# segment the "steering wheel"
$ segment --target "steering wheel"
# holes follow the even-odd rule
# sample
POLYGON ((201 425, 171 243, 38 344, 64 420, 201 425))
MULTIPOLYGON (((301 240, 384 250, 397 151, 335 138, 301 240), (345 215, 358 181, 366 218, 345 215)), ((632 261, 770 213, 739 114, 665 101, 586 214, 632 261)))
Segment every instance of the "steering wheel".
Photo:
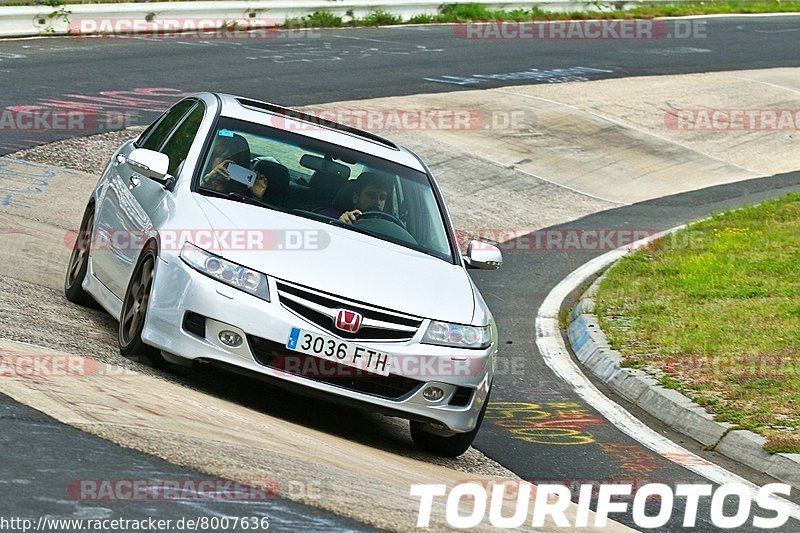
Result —
POLYGON ((400 219, 388 213, 381 211, 373 210, 375 211, 366 211, 361 214, 356 222, 357 223, 362 220, 371 218, 382 219, 392 222, 405 229, 405 226, 400 219))

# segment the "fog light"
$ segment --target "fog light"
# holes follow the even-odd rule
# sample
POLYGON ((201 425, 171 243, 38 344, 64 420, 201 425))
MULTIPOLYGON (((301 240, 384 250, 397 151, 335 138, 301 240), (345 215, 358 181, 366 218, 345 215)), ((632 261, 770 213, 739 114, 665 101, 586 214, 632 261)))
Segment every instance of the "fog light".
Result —
POLYGON ((423 392, 423 396, 426 400, 431 401, 438 401, 442 399, 444 395, 444 391, 440 388, 436 387, 427 387, 423 392))
POLYGON ((242 337, 238 334, 232 331, 226 330, 219 333, 218 337, 220 341, 227 346, 234 348, 239 347, 242 343, 242 337))

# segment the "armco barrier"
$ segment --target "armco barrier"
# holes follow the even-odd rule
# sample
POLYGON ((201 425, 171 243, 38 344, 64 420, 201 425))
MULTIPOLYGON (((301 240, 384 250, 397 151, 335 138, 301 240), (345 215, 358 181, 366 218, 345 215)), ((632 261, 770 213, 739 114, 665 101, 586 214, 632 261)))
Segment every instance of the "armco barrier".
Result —
MULTIPOLYGON (((327 0, 265 0, 243 1, 234 0, 217 2, 202 1, 194 2, 156 2, 86 4, 67 4, 58 8, 45 5, 23 6, 0 6, 0 37, 20 37, 44 35, 62 35, 75 32, 75 26, 70 26, 69 20, 82 19, 120 19, 150 21, 167 18, 198 19, 202 18, 231 21, 254 20, 267 20, 280 26, 288 18, 298 18, 316 11, 325 11, 339 16, 361 18, 378 9, 400 16, 405 20, 419 14, 436 14, 443 2, 404 0, 342 0, 334 3, 327 0)), ((535 4, 541 9, 552 12, 573 11, 585 9, 598 10, 624 9, 645 4, 658 4, 673 3, 691 0, 650 0, 610 2, 563 0, 541 0, 535 4)), ((472 3, 479 3, 498 9, 530 9, 531 3, 506 2, 495 0, 472 0, 472 3)))

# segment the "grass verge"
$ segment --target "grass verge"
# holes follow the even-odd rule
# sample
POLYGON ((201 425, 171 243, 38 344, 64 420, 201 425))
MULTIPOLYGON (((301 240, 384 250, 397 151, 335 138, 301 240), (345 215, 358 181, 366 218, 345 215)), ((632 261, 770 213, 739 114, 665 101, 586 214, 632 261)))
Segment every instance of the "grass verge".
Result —
MULTIPOLYGON (((450 23, 464 23, 472 21, 524 21, 610 19, 644 19, 693 15, 736 14, 800 13, 800 1, 764 0, 712 0, 674 4, 646 5, 627 10, 621 9, 625 1, 604 2, 595 0, 585 3, 590 9, 567 12, 549 12, 535 6, 528 9, 497 9, 478 3, 441 4, 436 14, 417 14, 405 20, 400 16, 379 8, 374 9, 364 17, 355 17, 350 9, 344 17, 328 11, 317 11, 301 17, 287 18, 282 26, 287 29, 353 27, 364 26, 385 26, 405 24, 450 23)), ((41 1, 19 0, 0 0, 0 8, 43 4, 52 8, 53 12, 47 17, 61 19, 69 23, 72 12, 66 9, 69 0, 49 0, 41 1)), ((128 3, 132 0, 83 0, 75 3, 94 4, 128 3)), ((148 0, 144 3, 154 3, 174 1, 195 1, 191 0, 148 0)), ((44 33, 54 32, 51 28, 44 33)))
POLYGON ((596 2, 591 5, 607 6, 603 9, 593 9, 559 13, 545 11, 537 7, 511 10, 495 9, 485 5, 472 3, 460 4, 442 4, 436 15, 428 14, 415 15, 405 22, 401 17, 379 9, 373 11, 365 17, 359 18, 351 16, 343 17, 324 11, 318 11, 304 17, 287 19, 285 24, 286 28, 315 27, 371 26, 384 25, 439 23, 457 23, 494 20, 511 21, 609 19, 624 19, 717 14, 746 14, 800 12, 800 2, 793 1, 712 0, 708 1, 647 6, 643 6, 628 10, 615 9, 614 6, 622 3, 608 2, 610 3, 596 2))
POLYGON ((596 312, 612 346, 622 352, 624 365, 656 371, 664 385, 679 390, 715 414, 715 418, 766 436, 767 451, 800 453, 800 335, 800 194, 794 194, 758 205, 720 214, 684 229, 622 259, 601 282, 596 300, 596 312))
MULTIPOLYGON (((625 2, 606 1, 585 2, 598 8, 565 13, 555 13, 544 11, 536 7, 529 9, 506 10, 475 3, 442 3, 436 15, 422 14, 414 16, 407 22, 416 23, 443 22, 465 22, 471 20, 526 20, 562 18, 608 18, 674 16, 738 13, 770 13, 800 11, 800 2, 771 0, 708 0, 703 1, 640 7, 631 10, 623 11, 615 8, 625 2)), ((24 0, 0 0, 0 7, 5 6, 46 5, 128 3, 132 0, 50 0, 46 1, 24 0)), ((362 19, 348 20, 347 25, 394 24, 402 22, 401 18, 376 8, 374 12, 362 19)), ((320 11, 307 17, 326 26, 335 26, 343 24, 328 24, 331 20, 327 16, 337 17, 329 13, 320 11), (324 13, 321 17, 317 13, 324 13)), ((147 3, 154 3, 195 0, 147 0, 147 3)), ((291 19, 297 21, 302 19, 291 19)))

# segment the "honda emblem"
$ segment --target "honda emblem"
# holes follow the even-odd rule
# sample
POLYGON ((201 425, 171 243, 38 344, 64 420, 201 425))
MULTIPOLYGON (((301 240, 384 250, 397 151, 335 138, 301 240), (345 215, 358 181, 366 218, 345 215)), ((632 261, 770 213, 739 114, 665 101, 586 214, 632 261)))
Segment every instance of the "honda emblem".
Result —
POLYGON ((362 315, 356 312, 343 309, 339 309, 336 316, 335 323, 336 328, 343 331, 351 333, 355 333, 359 331, 363 319, 362 315))

